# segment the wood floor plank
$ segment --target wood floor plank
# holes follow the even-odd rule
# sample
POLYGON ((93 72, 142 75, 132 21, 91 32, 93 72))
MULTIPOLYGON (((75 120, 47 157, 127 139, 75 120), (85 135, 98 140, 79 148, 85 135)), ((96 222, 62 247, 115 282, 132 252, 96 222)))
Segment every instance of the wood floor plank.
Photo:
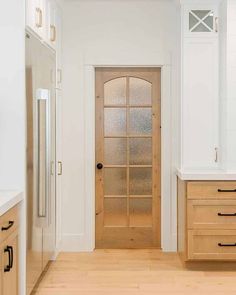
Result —
POLYGON ((236 295, 236 268, 235 264, 225 263, 203 263, 191 264, 187 267, 181 263, 177 254, 173 253, 164 253, 159 250, 148 250, 97 250, 91 253, 61 253, 56 261, 52 263, 48 271, 42 280, 38 288, 35 292, 35 295, 153 295, 162 294, 167 295, 171 294, 180 295, 209 295, 210 292, 214 292, 214 295, 236 295))

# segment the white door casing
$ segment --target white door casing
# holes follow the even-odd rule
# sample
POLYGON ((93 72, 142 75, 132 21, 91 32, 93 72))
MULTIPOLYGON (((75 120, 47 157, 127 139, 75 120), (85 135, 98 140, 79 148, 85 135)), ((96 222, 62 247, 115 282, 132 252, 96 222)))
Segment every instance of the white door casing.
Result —
MULTIPOLYGON (((161 52, 138 52, 132 56, 119 56, 119 52, 108 53, 104 55, 107 58, 102 58, 99 56, 84 56, 84 102, 85 124, 85 145, 84 149, 85 153, 84 161, 85 181, 84 193, 86 202, 85 207, 85 224, 83 242, 81 250, 89 251, 93 251, 95 246, 95 154, 95 67, 161 67, 161 75, 162 79, 161 88, 162 111, 161 115, 162 135, 162 148, 161 194, 162 199, 161 212, 162 233, 161 240, 161 246, 164 251, 176 251, 177 245, 177 232, 176 183, 176 179, 175 172, 172 166, 173 161, 172 132, 173 128, 172 123, 171 83, 171 73, 170 54, 161 52)), ((77 246, 74 250, 80 250, 77 246)))

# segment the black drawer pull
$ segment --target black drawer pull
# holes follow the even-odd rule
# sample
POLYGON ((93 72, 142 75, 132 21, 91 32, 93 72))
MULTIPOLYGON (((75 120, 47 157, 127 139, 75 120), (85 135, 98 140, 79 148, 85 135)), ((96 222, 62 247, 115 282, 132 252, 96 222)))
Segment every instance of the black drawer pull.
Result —
POLYGON ((218 216, 236 216, 236 213, 218 213, 218 216))
POLYGON ((14 259, 13 255, 14 255, 13 251, 13 247, 11 246, 9 246, 9 247, 11 254, 10 268, 13 268, 13 259, 14 259))
POLYGON ((4 253, 8 253, 8 265, 4 267, 4 272, 10 272, 12 263, 11 254, 11 249, 9 248, 12 248, 8 246, 4 249, 4 253))
POLYGON ((230 244, 226 244, 218 243, 218 246, 223 247, 236 247, 236 243, 230 244))
POLYGON ((10 229, 14 224, 14 221, 9 221, 9 225, 6 227, 2 227, 2 231, 6 231, 10 229))
POLYGON ((235 192, 236 194, 236 189, 229 190, 225 189, 218 189, 218 192, 227 192, 225 193, 230 192, 228 193, 232 192, 235 192))

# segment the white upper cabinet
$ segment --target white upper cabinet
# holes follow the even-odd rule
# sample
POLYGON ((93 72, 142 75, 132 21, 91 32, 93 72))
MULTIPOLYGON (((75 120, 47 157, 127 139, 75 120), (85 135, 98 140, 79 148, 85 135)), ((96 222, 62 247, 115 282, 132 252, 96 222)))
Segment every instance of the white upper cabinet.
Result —
POLYGON ((26 0, 26 25, 28 28, 39 36, 41 40, 48 44, 49 46, 55 50, 59 49, 61 46, 61 13, 60 8, 55 0, 26 0))
POLYGON ((49 0, 47 2, 47 19, 46 26, 47 28, 46 41, 52 48, 56 49, 57 37, 57 30, 56 19, 57 7, 55 1, 49 0))
POLYGON ((44 39, 46 35, 46 0, 27 0, 26 3, 26 25, 33 31, 41 38, 44 39))
POLYGON ((182 131, 183 163, 184 167, 189 169, 200 168, 206 169, 211 168, 217 168, 219 163, 219 118, 218 114, 219 106, 218 79, 218 44, 217 40, 211 39, 198 40, 190 38, 185 41, 183 48, 184 54, 182 67, 183 71, 182 96, 182 131))
POLYGON ((183 12, 183 23, 184 25, 183 30, 185 37, 207 37, 216 35, 218 32, 218 5, 212 2, 212 4, 208 2, 208 4, 190 4, 184 5, 183 12))
POLYGON ((56 28, 56 41, 57 39, 56 46, 56 59, 57 73, 56 77, 57 83, 57 88, 60 89, 62 88, 62 15, 61 10, 57 5, 56 10, 55 24, 56 28))
POLYGON ((210 3, 201 5, 196 5, 196 0, 192 6, 188 0, 188 5, 183 5, 182 10, 182 104, 181 108, 182 128, 182 169, 218 169, 220 158, 219 137, 219 53, 218 29, 217 8, 214 0, 212 6, 210 3))

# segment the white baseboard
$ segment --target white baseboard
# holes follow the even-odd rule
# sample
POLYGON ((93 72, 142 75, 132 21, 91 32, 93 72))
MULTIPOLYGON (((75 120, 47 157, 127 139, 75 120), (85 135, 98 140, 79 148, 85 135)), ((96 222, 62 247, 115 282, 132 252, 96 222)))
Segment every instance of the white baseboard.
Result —
MULTIPOLYGON (((89 239, 86 239, 85 235, 81 234, 75 235, 77 234, 64 234, 63 236, 62 234, 62 239, 60 249, 55 253, 55 257, 57 256, 59 252, 90 252, 94 251, 94 248, 89 241, 89 239)), ((163 248, 163 252, 175 252, 177 251, 176 240, 176 235, 173 235, 172 240, 165 243, 164 242, 163 248)))
POLYGON ((163 252, 177 252, 177 245, 176 240, 177 242, 177 236, 176 234, 172 234, 171 237, 171 239, 166 241, 165 242, 163 246, 162 245, 163 249, 162 248, 163 252))
POLYGON ((61 247, 60 251, 63 252, 91 252, 95 249, 94 248, 84 234, 63 234, 62 236, 61 247))

